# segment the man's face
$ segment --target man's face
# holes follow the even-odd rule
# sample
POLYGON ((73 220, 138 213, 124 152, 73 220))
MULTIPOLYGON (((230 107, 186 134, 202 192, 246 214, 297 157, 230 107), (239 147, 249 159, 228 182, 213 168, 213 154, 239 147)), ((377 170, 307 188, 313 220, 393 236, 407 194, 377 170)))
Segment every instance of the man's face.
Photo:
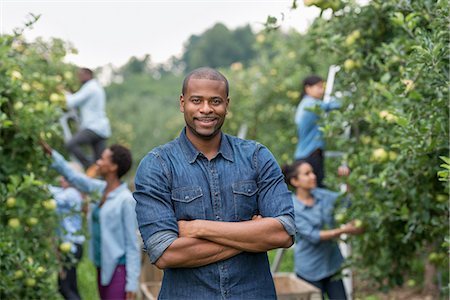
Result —
POLYGON ((91 78, 90 74, 87 72, 81 69, 78 72, 78 77, 80 82, 83 83, 84 83, 90 80, 91 78))
POLYGON ((219 133, 226 117, 229 99, 226 93, 226 84, 222 81, 203 79, 191 79, 188 82, 185 94, 180 96, 180 111, 183 112, 187 128, 192 134, 201 139, 206 140, 212 139, 214 137, 219 133))
POLYGON ((322 99, 325 90, 324 88, 324 84, 322 81, 310 86, 308 86, 305 88, 306 94, 307 94, 312 97, 318 99, 322 99))

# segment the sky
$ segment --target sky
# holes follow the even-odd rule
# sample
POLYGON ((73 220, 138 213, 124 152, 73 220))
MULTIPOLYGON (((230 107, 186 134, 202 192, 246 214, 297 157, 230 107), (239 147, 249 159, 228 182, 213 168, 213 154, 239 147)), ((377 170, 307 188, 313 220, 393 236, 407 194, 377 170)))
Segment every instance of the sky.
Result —
POLYGON ((298 9, 290 10, 292 0, 246 0, 242 1, 230 0, 181 0, 97 1, 80 0, 76 1, 64 0, 49 0, 45 1, 33 0, 0 0, 0 34, 11 34, 14 28, 21 27, 29 18, 28 13, 41 14, 41 17, 31 30, 25 32, 26 40, 32 40, 39 36, 44 38, 57 37, 72 43, 78 51, 78 55, 68 55, 66 61, 85 67, 94 68, 108 64, 115 66, 121 66, 132 56, 142 57, 146 54, 150 54, 153 63, 163 63, 173 55, 178 56, 182 53, 183 45, 192 34, 200 34, 220 21, 230 29, 250 24, 255 31, 262 29, 268 15, 280 18, 284 15, 283 30, 294 28, 302 33, 319 13, 318 9, 314 7, 303 8, 303 1, 298 0, 298 9))

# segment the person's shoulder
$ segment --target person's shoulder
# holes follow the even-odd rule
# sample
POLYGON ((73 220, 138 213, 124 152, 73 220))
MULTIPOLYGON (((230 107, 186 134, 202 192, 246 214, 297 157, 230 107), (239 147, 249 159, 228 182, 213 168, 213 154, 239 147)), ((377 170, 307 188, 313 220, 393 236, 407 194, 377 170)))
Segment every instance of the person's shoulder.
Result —
POLYGON ((177 138, 165 144, 157 146, 151 150, 142 158, 141 163, 148 163, 158 159, 164 159, 168 157, 173 153, 175 148, 178 147, 179 143, 179 138, 177 138))
POLYGON ((341 194, 338 192, 333 191, 323 188, 315 188, 313 191, 312 189, 312 193, 315 197, 320 198, 325 200, 330 199, 336 199, 341 194))
POLYGON ((121 197, 123 202, 128 203, 134 204, 135 202, 135 200, 130 189, 128 187, 124 187, 120 192, 121 197))
POLYGON ((256 152, 262 148, 266 148, 265 146, 258 142, 257 141, 244 139, 234 136, 228 134, 224 134, 224 135, 227 139, 233 149, 240 152, 244 152, 250 154, 252 154, 256 152))

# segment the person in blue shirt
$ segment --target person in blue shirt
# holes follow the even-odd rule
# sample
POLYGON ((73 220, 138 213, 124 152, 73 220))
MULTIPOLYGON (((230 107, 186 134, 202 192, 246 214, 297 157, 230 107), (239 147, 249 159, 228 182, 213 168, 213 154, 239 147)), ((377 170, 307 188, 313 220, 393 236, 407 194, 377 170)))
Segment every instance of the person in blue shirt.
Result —
POLYGON ((77 265, 82 256, 83 251, 83 243, 85 239, 84 235, 81 233, 82 229, 82 217, 81 213, 83 201, 82 196, 78 190, 70 186, 63 176, 59 176, 60 186, 49 186, 49 190, 52 194, 57 204, 57 213, 60 219, 60 226, 58 229, 58 235, 64 243, 70 243, 71 247, 70 252, 73 254, 74 262, 68 257, 62 258, 64 259, 62 268, 58 275, 58 284, 59 290, 65 299, 77 300, 81 298, 79 294, 77 280, 77 265))
POLYGON ((71 185, 83 192, 100 198, 98 202, 93 203, 89 209, 88 222, 91 238, 89 242, 89 256, 97 268, 97 279, 99 292, 101 299, 135 299, 138 288, 140 269, 140 251, 137 233, 137 224, 135 210, 135 201, 126 183, 120 181, 121 177, 127 173, 131 166, 132 160, 130 150, 120 145, 113 145, 103 151, 101 157, 97 161, 98 173, 104 180, 90 178, 82 173, 74 171, 60 154, 45 143, 41 141, 44 151, 51 156, 53 160, 52 167, 59 173, 64 176, 71 185))
POLYGON ((346 299, 346 295, 342 280, 338 278, 343 259, 336 240, 343 234, 355 235, 363 233, 363 228, 356 226, 354 221, 345 224, 337 229, 333 214, 336 201, 340 194, 326 189, 317 188, 317 178, 311 165, 306 160, 299 160, 290 165, 282 167, 286 182, 295 189, 292 197, 295 213, 295 222, 297 231, 294 255, 294 265, 297 276, 320 289, 323 296, 327 295, 329 299, 346 299))
POLYGON ((225 120, 230 99, 227 79, 219 72, 210 68, 198 68, 185 77, 180 98, 180 110, 184 115, 186 125, 178 138, 154 149, 143 158, 136 173, 134 197, 137 201, 136 210, 140 231, 151 262, 165 271, 159 296, 160 299, 276 299, 276 294, 267 256, 267 250, 282 247, 287 248, 292 245, 295 232, 293 206, 290 195, 277 162, 267 148, 257 142, 240 139, 222 132, 221 128, 225 120))
POLYGON ((321 77, 313 75, 304 79, 301 100, 297 108, 295 116, 295 122, 297 126, 298 140, 294 156, 296 160, 302 159, 308 161, 311 165, 317 177, 318 186, 323 188, 324 170, 324 156, 323 152, 325 148, 325 142, 322 133, 318 124, 319 116, 314 110, 319 108, 325 111, 329 111, 340 107, 340 102, 335 100, 327 102, 321 100, 324 94, 324 82, 321 77))
POLYGON ((85 169, 91 166, 99 158, 106 147, 107 138, 111 135, 111 131, 109 121, 107 117, 105 108, 106 104, 105 92, 99 82, 94 78, 92 70, 85 68, 80 68, 78 72, 78 77, 82 85, 80 89, 74 94, 66 93, 66 102, 68 108, 75 108, 79 109, 80 115, 80 119, 79 130, 66 144, 67 149, 78 159, 85 169), (88 157, 84 152, 82 148, 83 144, 91 147, 94 154, 92 158, 88 157))

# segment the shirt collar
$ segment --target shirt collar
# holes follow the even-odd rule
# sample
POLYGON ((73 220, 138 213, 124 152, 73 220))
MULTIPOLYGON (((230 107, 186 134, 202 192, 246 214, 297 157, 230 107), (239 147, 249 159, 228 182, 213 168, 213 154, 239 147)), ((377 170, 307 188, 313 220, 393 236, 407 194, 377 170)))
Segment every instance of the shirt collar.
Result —
POLYGON ((127 184, 124 182, 123 181, 120 185, 109 193, 107 198, 114 198, 114 197, 125 189, 127 188, 127 184))
MULTIPOLYGON (((186 132, 186 127, 180 132, 180 143, 189 163, 194 163, 200 154, 203 154, 197 150, 187 137, 186 132)), ((218 152, 216 156, 220 154, 224 158, 232 162, 233 162, 233 151, 229 139, 228 135, 221 133, 221 140, 218 152)))
POLYGON ((317 197, 317 189, 314 189, 310 191, 313 196, 315 201, 313 206, 309 206, 305 205, 302 201, 299 200, 294 192, 290 193, 292 194, 292 199, 294 203, 294 206, 297 206, 301 211, 303 210, 310 209, 314 206, 317 206, 320 201, 321 203, 321 201, 320 197, 317 197))

